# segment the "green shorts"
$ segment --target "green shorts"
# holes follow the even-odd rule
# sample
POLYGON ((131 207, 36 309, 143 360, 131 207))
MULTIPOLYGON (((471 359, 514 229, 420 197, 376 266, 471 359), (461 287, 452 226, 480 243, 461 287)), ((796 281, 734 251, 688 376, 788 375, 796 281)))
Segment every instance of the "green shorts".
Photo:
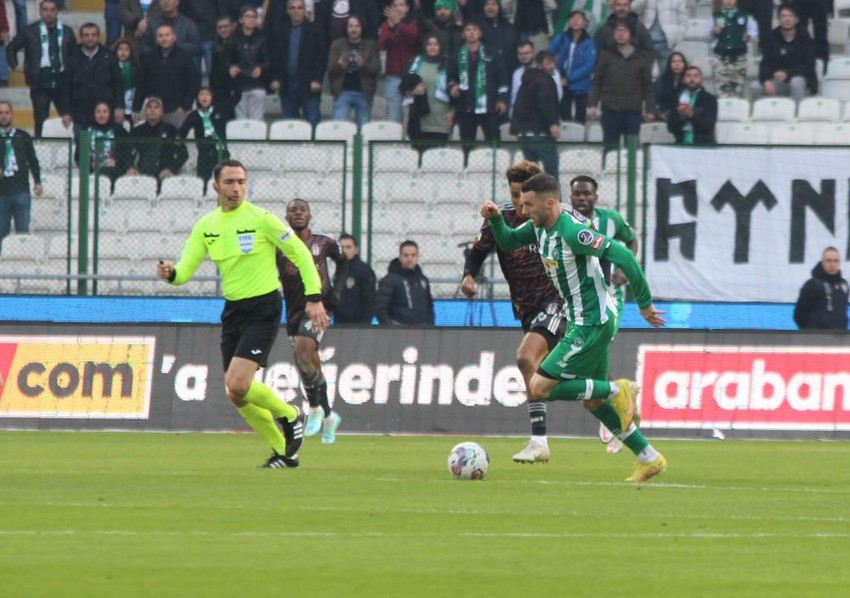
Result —
POLYGON ((609 318, 604 325, 584 326, 570 325, 563 338, 542 362, 538 370, 541 375, 555 380, 582 379, 608 380, 609 358, 610 343, 616 331, 616 323, 613 314, 609 311, 609 318))

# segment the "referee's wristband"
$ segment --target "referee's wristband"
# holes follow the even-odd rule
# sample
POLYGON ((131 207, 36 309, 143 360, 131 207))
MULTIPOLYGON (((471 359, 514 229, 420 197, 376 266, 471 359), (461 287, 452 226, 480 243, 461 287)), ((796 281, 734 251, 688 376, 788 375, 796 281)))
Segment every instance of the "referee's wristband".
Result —
POLYGON ((313 294, 311 295, 306 295, 305 298, 307 302, 321 302, 322 298, 321 294, 313 294))

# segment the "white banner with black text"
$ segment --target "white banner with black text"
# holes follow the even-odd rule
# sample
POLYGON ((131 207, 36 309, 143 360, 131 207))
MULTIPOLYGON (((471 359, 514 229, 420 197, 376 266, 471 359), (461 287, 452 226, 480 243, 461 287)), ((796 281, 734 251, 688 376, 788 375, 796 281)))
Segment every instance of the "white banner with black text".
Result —
POLYGON ((648 184, 646 269, 654 297, 669 299, 719 301, 794 302, 803 283, 810 277, 826 246, 836 247, 845 258, 850 250, 850 150, 829 149, 691 148, 652 146, 648 184))

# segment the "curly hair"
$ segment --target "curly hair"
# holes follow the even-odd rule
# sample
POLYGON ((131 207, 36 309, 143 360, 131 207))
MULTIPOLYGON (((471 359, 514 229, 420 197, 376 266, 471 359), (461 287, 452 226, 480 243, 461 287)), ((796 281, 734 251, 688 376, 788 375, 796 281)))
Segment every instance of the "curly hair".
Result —
POLYGON ((505 174, 509 183, 523 183, 533 176, 542 172, 542 170, 538 163, 527 160, 522 160, 508 167, 505 174))

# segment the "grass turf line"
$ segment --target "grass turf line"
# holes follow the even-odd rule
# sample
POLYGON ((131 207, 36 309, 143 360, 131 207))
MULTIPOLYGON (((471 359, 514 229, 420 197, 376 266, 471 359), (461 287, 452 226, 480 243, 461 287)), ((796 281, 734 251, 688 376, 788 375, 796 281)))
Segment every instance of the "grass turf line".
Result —
POLYGON ((301 452, 302 467, 296 470, 255 470, 266 455, 262 443, 254 435, 0 432, 0 584, 3 596, 231 596, 235 595, 384 596, 594 596, 626 593, 631 596, 843 596, 850 581, 846 559, 850 549, 850 478, 847 474, 847 442, 657 442, 671 463, 668 473, 640 487, 622 481, 632 470, 630 455, 609 456, 596 440, 551 440, 553 459, 548 465, 519 466, 509 459, 524 444, 522 439, 476 438, 490 453, 491 472, 483 482, 455 481, 446 470, 447 453, 459 438, 343 436, 331 447, 309 438, 301 452))

